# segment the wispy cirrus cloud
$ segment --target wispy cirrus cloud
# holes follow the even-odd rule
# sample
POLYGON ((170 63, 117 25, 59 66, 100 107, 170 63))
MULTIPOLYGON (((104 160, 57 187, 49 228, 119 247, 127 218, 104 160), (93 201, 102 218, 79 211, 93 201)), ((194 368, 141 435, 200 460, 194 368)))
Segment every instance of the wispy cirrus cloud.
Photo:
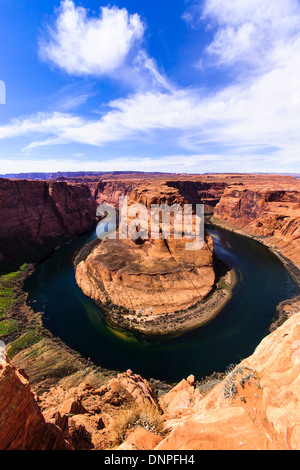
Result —
POLYGON ((247 65, 250 72, 254 68, 266 69, 276 64, 276 50, 285 47, 290 47, 299 36, 300 24, 300 3, 296 0, 233 0, 228 2, 221 0, 206 0, 202 1, 193 1, 183 16, 186 21, 196 27, 204 24, 214 32, 213 40, 206 48, 207 57, 213 65, 231 66, 238 63, 247 65))
POLYGON ((299 161, 298 152, 300 136, 299 129, 300 83, 293 61, 295 57, 293 53, 283 67, 277 68, 259 77, 249 78, 216 93, 207 96, 201 89, 179 89, 168 93, 156 92, 140 93, 110 102, 108 111, 99 118, 92 119, 69 113, 42 113, 12 122, 8 125, 0 127, 0 138, 24 135, 33 140, 25 147, 25 151, 65 143, 78 143, 102 147, 114 142, 121 142, 126 140, 156 142, 171 140, 181 148, 188 152, 209 152, 211 148, 218 148, 221 154, 240 155, 241 160, 253 157, 254 151, 268 159, 268 155, 289 154, 291 158, 294 150, 294 162, 299 161))

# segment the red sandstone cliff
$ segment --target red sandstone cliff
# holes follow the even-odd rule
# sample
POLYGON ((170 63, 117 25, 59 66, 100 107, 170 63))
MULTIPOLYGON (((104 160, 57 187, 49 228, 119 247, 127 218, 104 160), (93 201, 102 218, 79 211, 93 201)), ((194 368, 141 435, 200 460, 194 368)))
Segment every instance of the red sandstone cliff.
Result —
POLYGON ((219 202, 216 206, 213 219, 216 223, 221 221, 225 222, 225 227, 240 231, 245 234, 259 237, 263 243, 278 250, 287 258, 293 262, 296 266, 300 267, 300 181, 295 179, 287 181, 283 178, 278 177, 277 180, 269 181, 254 181, 242 184, 242 178, 238 185, 231 185, 226 188, 219 202))
POLYGON ((125 180, 118 181, 114 180, 110 181, 111 180, 107 181, 99 181, 92 190, 97 204, 110 204, 118 208, 119 202, 119 196, 129 196, 134 189, 137 184, 132 180, 125 180))
POLYGON ((11 265, 18 266, 25 261, 31 262, 36 261, 49 252, 59 243, 64 242, 77 235, 81 234, 95 226, 96 204, 87 185, 79 184, 69 184, 62 182, 55 182, 0 179, 0 262, 3 267, 11 265))
POLYGON ((226 181, 211 181, 204 177, 198 177, 198 181, 196 178, 192 179, 179 179, 175 180, 175 178, 172 180, 166 181, 166 185, 170 187, 177 188, 180 193, 185 199, 189 204, 205 204, 205 211, 208 213, 212 212, 214 208, 221 198, 227 185, 226 181))
POLYGON ((204 397, 198 396, 190 406, 187 399, 181 401, 174 412, 166 396, 162 398, 168 405, 166 410, 171 412, 169 424, 170 434, 158 445, 157 450, 183 450, 187 449, 216 450, 298 450, 300 445, 300 409, 299 402, 300 376, 299 372, 300 356, 300 313, 293 316, 274 332, 265 338, 256 349, 253 355, 243 361, 233 369, 221 383, 215 387, 204 397), (186 413, 185 417, 180 417, 180 411, 186 413))
POLYGON ((73 447, 64 439, 61 431, 58 427, 51 423, 47 423, 30 389, 29 383, 23 371, 17 371, 9 362, 1 360, 0 367, 0 450, 67 450, 73 447))

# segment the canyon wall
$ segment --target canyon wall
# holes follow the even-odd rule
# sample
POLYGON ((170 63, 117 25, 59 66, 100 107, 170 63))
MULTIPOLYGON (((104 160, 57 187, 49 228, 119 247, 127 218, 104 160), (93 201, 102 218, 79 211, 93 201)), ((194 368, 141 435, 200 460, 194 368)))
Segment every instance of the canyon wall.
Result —
POLYGON ((239 184, 227 186, 215 209, 212 221, 216 223, 223 223, 224 227, 238 231, 243 234, 255 237, 262 242, 281 254, 300 268, 300 181, 296 179, 287 179, 279 177, 270 181, 250 181, 243 183, 242 177, 239 184))
POLYGON ((225 181, 211 181, 204 177, 197 180, 184 179, 170 180, 166 181, 166 185, 172 187, 177 188, 182 196, 183 196, 188 203, 193 205, 198 204, 204 204, 206 213, 209 213, 213 211, 215 206, 217 205, 221 198, 227 185, 225 181))
POLYGON ((206 213, 214 213, 213 222, 223 223, 225 227, 240 231, 245 234, 258 237, 265 243, 278 250, 287 258, 300 265, 299 245, 300 189, 300 180, 292 177, 268 175, 179 175, 144 175, 134 174, 116 174, 97 176, 74 175, 70 177, 60 177, 63 181, 16 180, 0 179, 0 262, 3 269, 17 266, 26 261, 37 261, 59 244, 94 227, 96 209, 99 204, 107 203, 118 207, 119 197, 126 196, 133 202, 140 202, 148 204, 175 203, 204 204, 206 213))
POLYGON ((83 184, 68 184, 64 182, 33 181, 27 180, 12 180, 0 179, 0 264, 2 268, 17 267, 24 262, 35 262, 51 252, 55 246, 91 229, 96 225, 96 209, 97 205, 88 186, 83 184))
MULTIPOLYGON (((119 196, 129 196, 134 189, 137 184, 132 180, 118 180, 120 181, 112 180, 105 181, 100 181, 91 188, 93 196, 98 204, 110 204, 116 207, 120 206, 119 205, 119 196)), ((93 185, 89 184, 90 188, 93 185)))

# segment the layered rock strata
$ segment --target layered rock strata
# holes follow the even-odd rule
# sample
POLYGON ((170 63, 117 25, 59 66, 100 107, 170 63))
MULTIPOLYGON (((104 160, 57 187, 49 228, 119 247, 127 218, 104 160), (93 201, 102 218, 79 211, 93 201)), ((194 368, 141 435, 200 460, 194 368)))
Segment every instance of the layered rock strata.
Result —
POLYGON ((242 178, 239 184, 227 186, 219 202, 216 206, 213 219, 214 223, 223 223, 225 227, 256 238, 292 262, 300 269, 300 181, 296 179, 286 181, 285 178, 278 177, 271 185, 270 182, 254 181, 251 183, 244 184, 242 178))
POLYGON ((20 180, 12 180, 0 179, 0 261, 1 267, 18 267, 24 262, 35 262, 51 252, 55 246, 91 229, 96 225, 96 204, 87 185, 79 184, 69 184, 62 182, 55 182, 20 180))
POLYGON ((66 442, 60 429, 52 423, 47 423, 30 389, 26 374, 21 370, 17 370, 5 359, 0 361, 0 450, 71 450, 73 446, 66 442))

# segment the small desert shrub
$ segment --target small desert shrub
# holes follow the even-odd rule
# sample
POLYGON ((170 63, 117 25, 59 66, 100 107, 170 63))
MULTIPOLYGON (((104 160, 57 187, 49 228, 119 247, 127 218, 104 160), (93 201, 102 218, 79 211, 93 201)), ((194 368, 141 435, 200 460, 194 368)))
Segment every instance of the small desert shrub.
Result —
POLYGON ((157 406, 149 403, 141 405, 134 405, 128 408, 121 410, 113 421, 111 429, 113 442, 112 445, 119 445, 125 440, 128 431, 137 427, 141 427, 156 434, 161 434, 163 431, 164 420, 157 406))
POLYGON ((227 370, 228 374, 224 386, 224 397, 232 399, 238 394, 238 389, 240 386, 243 390, 246 384, 250 385, 250 381, 253 381, 258 389, 261 388, 258 381, 258 376, 257 372, 250 368, 246 367, 236 367, 231 364, 227 370))

